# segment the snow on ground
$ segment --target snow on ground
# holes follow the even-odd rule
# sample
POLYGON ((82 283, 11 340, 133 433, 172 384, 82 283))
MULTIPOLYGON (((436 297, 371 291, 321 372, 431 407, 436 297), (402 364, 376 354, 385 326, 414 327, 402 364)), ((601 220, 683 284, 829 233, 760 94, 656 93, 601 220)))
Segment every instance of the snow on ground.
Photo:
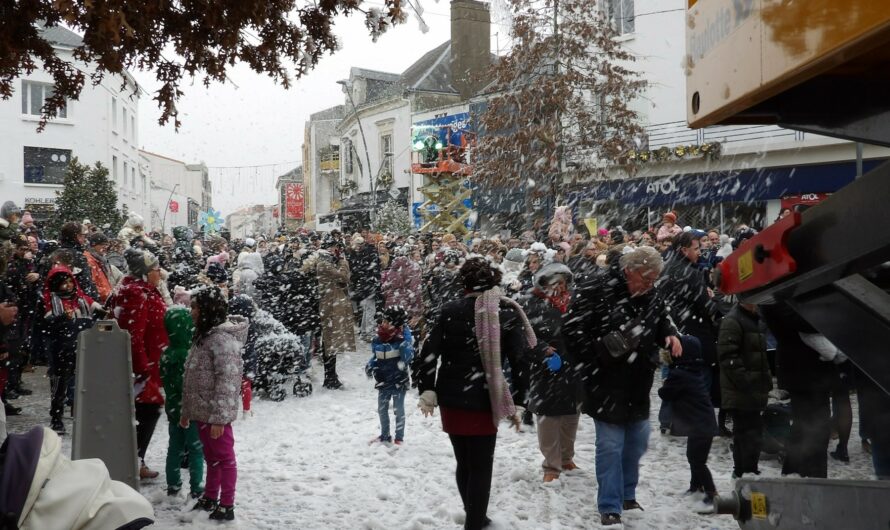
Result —
MULTIPOLYGON (((454 479, 454 461, 447 435, 442 432, 439 417, 424 418, 416 407, 416 390, 406 397, 406 441, 400 448, 367 442, 379 434, 376 391, 362 371, 368 354, 341 355, 337 367, 346 390, 332 391, 321 389, 321 365, 313 365, 315 394, 302 399, 291 397, 280 403, 254 399, 254 416, 234 423, 238 469, 236 523, 228 527, 243 529, 397 529, 420 530, 462 528, 464 515, 454 479)), ((516 433, 503 424, 499 433, 489 514, 496 529, 599 529, 594 468, 594 428, 591 418, 582 416, 576 447, 576 462, 582 469, 544 486, 535 432, 516 433)), ((685 457, 685 439, 661 435, 657 429, 658 385, 656 380, 653 402, 653 429, 649 450, 643 458, 637 498, 646 511, 625 513, 625 529, 728 529, 739 528, 730 516, 704 516, 693 513, 682 493, 688 488, 689 472, 685 457)), ((162 476, 143 486, 141 491, 155 506, 158 528, 220 528, 206 520, 206 515, 189 511, 193 502, 183 494, 177 498, 166 497, 163 473, 167 442, 167 421, 162 415, 145 461, 162 476)), ((14 403, 27 409, 24 416, 9 418, 11 431, 21 432, 40 422, 48 423, 48 382, 41 371, 26 375, 26 386, 39 391, 14 403)), ((829 459, 829 474, 831 478, 872 479, 870 458, 862 452, 855 424, 850 445, 851 464, 845 465, 829 459)), ((728 439, 716 438, 708 462, 720 492, 729 492, 732 461, 728 439)), ((764 477, 780 476, 778 461, 761 461, 764 477)), ((65 436, 65 448, 70 451, 70 436, 65 436)), ((182 470, 185 484, 187 490, 187 470, 182 470)))

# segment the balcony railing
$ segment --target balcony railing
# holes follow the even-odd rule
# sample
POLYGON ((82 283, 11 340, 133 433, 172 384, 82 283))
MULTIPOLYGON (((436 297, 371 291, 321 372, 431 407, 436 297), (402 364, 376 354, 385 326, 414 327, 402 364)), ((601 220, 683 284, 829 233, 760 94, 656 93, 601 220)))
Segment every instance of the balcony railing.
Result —
POLYGON ((672 147, 679 145, 701 145, 711 142, 718 142, 724 145, 736 145, 745 143, 754 144, 761 146, 766 143, 777 139, 803 141, 805 137, 804 133, 771 125, 754 125, 720 126, 709 127, 702 129, 690 129, 685 122, 681 121, 664 123, 646 126, 649 144, 648 148, 653 151, 663 146, 672 147))

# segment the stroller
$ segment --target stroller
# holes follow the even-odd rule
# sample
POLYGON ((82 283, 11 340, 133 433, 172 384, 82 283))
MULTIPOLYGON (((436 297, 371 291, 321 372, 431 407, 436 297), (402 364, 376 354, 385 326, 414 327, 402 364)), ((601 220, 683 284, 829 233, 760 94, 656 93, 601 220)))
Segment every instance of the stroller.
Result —
POLYGON ((153 523, 154 513, 150 502, 124 483, 112 480, 104 463, 98 459, 70 460, 63 455, 61 441, 57 434, 48 428, 36 427, 24 434, 10 434, 0 449, 0 529, 46 529, 50 528, 91 529, 120 529, 137 530, 153 523))
POLYGON ((310 345, 306 339, 288 331, 286 327, 265 310, 258 309, 251 322, 256 328, 255 354, 257 359, 254 386, 265 393, 268 398, 274 401, 281 401, 286 397, 288 384, 293 381, 292 388, 293 394, 298 397, 306 397, 312 393, 312 386, 308 376, 310 345))

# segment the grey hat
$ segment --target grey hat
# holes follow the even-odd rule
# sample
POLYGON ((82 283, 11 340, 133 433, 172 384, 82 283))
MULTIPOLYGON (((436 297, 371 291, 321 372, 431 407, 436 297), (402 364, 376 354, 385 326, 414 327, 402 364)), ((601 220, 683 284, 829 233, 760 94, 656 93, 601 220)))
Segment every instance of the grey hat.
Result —
POLYGON ((553 262, 544 266, 534 275, 533 279, 535 287, 543 289, 551 285, 555 280, 557 276, 563 276, 567 284, 571 285, 573 278, 573 274, 567 266, 561 263, 553 262))
POLYGON ((159 259, 150 252, 134 248, 130 248, 125 251, 124 256, 128 267, 129 275, 136 277, 141 277, 145 276, 155 267, 159 266, 159 259))
POLYGON ((509 250, 506 254, 504 258, 505 260, 517 263, 525 263, 526 253, 523 249, 518 248, 514 248, 509 250))
POLYGON ((21 216, 21 209, 12 201, 5 201, 0 208, 0 217, 6 219, 14 214, 21 216))

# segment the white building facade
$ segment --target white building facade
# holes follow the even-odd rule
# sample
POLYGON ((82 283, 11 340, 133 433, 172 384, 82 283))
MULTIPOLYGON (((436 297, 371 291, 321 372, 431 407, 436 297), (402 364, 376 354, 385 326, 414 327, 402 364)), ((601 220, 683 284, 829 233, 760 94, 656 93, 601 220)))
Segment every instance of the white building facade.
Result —
POLYGON ((188 226, 196 231, 200 211, 206 211, 212 207, 211 197, 212 191, 208 168, 203 163, 191 164, 143 150, 139 152, 142 163, 151 176, 148 192, 150 207, 148 215, 144 216, 147 224, 153 230, 170 234, 174 226, 188 226))
MULTIPOLYGON (((126 75, 125 88, 121 92, 122 78, 106 76, 99 85, 85 84, 78 101, 70 101, 55 119, 48 122, 43 132, 37 132, 43 102, 52 93, 53 79, 47 72, 39 69, 16 80, 15 92, 11 98, 0 102, 0 195, 32 213, 38 221, 49 217, 53 210, 57 191, 61 189, 67 164, 73 158, 91 166, 98 162, 107 168, 118 192, 119 206, 146 216, 149 210, 148 193, 149 177, 140 161, 138 149, 138 110, 139 88, 132 76, 126 75)), ((81 42, 79 36, 65 29, 56 27, 44 29, 44 35, 53 45, 59 57, 74 64, 88 74, 94 70, 91 65, 74 62, 71 51, 81 42)))
MULTIPOLYGON (((823 198, 851 181, 856 176, 856 144, 847 141, 765 125, 716 126, 698 130, 689 129, 686 124, 686 65, 696 59, 687 57, 686 0, 599 0, 599 5, 612 14, 614 25, 622 34, 619 38, 637 59, 632 65, 649 84, 635 105, 646 131, 634 156, 645 153, 646 161, 636 160, 637 172, 631 176, 620 170, 613 171, 611 177, 625 182, 591 183, 576 196, 576 215, 598 217, 601 223, 620 224, 627 228, 641 228, 658 223, 666 210, 678 211, 680 224, 732 232, 740 223, 762 227, 774 222, 782 208, 814 201, 823 198), (719 156, 700 155, 689 147, 716 146, 719 156)), ((890 150, 866 145, 863 150, 863 164, 866 171, 890 156, 890 150)), ((720 0, 730 9, 732 0, 720 0)))

